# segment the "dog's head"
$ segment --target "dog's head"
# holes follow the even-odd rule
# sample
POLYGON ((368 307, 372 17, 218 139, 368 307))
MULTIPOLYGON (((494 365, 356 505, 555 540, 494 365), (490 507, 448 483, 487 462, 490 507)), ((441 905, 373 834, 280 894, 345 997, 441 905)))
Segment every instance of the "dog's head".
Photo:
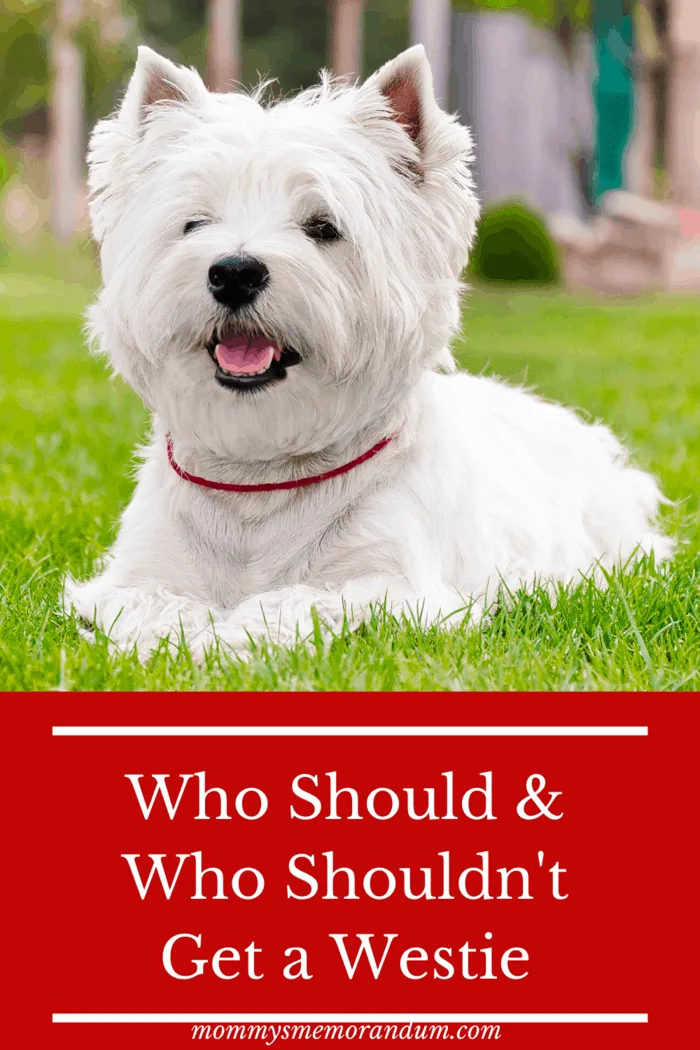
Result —
POLYGON ((171 428, 223 455, 257 459, 316 451, 392 413, 425 368, 439 367, 459 315, 459 276, 466 262, 478 212, 468 168, 471 152, 470 132, 436 105, 429 66, 422 48, 414 46, 358 87, 338 86, 325 77, 317 88, 269 106, 260 93, 210 94, 195 71, 178 67, 143 47, 119 113, 94 129, 89 156, 92 227, 100 246, 104 288, 89 317, 93 334, 116 368, 171 428))

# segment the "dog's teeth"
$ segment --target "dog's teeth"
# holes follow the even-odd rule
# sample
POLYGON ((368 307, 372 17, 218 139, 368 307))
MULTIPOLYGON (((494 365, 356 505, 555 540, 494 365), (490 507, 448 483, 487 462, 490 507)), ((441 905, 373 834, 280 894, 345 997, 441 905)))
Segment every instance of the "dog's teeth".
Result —
POLYGON ((267 365, 254 372, 237 372, 229 370, 223 369, 227 374, 236 377, 242 377, 254 375, 259 375, 269 371, 270 365, 267 365))

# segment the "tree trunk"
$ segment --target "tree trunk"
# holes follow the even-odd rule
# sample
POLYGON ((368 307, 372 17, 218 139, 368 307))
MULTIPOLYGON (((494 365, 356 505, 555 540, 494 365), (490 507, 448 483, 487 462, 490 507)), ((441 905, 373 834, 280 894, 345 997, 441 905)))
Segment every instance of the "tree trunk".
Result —
POLYGON ((444 105, 448 104, 451 49, 451 23, 452 19, 451 0, 411 0, 411 37, 414 44, 422 43, 425 47, 428 59, 432 69, 437 100, 444 105))
POLYGON ((82 181, 84 122, 82 68, 81 56, 73 37, 82 17, 82 0, 57 0, 51 43, 51 90, 49 159, 51 194, 51 222, 56 239, 65 244, 75 237, 82 181))
POLYGON ((626 154, 625 163, 626 187, 630 192, 651 198, 654 190, 654 169, 656 140, 655 135, 653 84, 643 59, 638 62, 635 80, 635 106, 634 129, 626 154))
POLYGON ((240 65, 240 27, 241 15, 240 0, 208 0, 208 40, 207 63, 207 82, 210 90, 221 92, 230 91, 241 74, 240 65))
POLYGON ((700 5, 697 0, 669 0, 670 80, 668 123, 668 167, 673 198, 679 203, 700 209, 700 5))
POLYGON ((365 4, 364 0, 333 0, 331 32, 331 53, 330 57, 332 70, 338 76, 355 77, 362 75, 363 37, 363 17, 365 4))

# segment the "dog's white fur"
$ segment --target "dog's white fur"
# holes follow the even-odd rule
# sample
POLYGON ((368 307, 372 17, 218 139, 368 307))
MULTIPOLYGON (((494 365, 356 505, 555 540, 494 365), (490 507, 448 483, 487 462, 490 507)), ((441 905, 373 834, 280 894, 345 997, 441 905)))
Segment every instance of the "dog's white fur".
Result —
POLYGON ((321 86, 270 107, 257 95, 208 93, 199 77, 143 48, 119 114, 97 125, 90 151, 91 219, 100 248, 104 286, 89 321, 97 344, 153 412, 153 435, 105 571, 85 584, 67 583, 67 598, 83 619, 101 626, 120 647, 136 643, 145 656, 162 636, 184 637, 199 657, 216 638, 238 652, 263 634, 286 643, 313 630, 312 605, 329 628, 363 619, 374 602, 422 616, 425 622, 460 622, 471 599, 478 610, 493 599, 501 580, 512 589, 536 580, 571 581, 600 565, 610 566, 653 547, 659 560, 669 555, 672 544, 653 527, 661 496, 653 478, 628 464, 622 447, 605 426, 584 424, 573 412, 492 378, 455 374, 448 344, 459 322, 460 279, 479 213, 468 168, 472 147, 468 130, 438 108, 424 51, 416 46, 356 88, 321 80, 321 86), (204 346, 224 314, 207 289, 207 270, 215 259, 242 251, 265 261, 271 283, 244 315, 249 325, 303 354, 285 379, 253 394, 222 389, 204 346), (167 462, 165 432, 171 433, 177 460, 190 473, 233 482, 258 483, 314 475, 350 461, 387 435, 397 436, 381 453, 348 474, 301 490, 240 495, 206 490, 179 478, 167 462), (304 235, 303 222, 318 214, 332 218, 344 234, 340 242, 318 244, 304 235), (200 217, 211 223, 184 237, 183 226, 200 217))

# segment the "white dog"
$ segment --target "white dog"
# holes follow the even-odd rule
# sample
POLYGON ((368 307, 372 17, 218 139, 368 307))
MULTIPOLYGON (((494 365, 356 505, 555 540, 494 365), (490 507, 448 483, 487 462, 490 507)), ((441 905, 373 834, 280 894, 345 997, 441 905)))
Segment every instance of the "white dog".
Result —
POLYGON ((374 604, 449 625, 492 601, 502 581, 511 589, 538 580, 572 581, 598 566, 624 562, 639 549, 667 558, 672 544, 652 524, 661 498, 654 479, 628 464, 622 447, 604 426, 584 424, 573 412, 494 379, 455 373, 448 344, 459 323, 460 279, 479 214, 469 170, 471 146, 469 131, 437 107, 424 49, 414 46, 356 88, 330 82, 268 107, 259 95, 209 93, 198 76, 143 47, 120 111, 96 127, 89 156, 92 224, 100 248, 104 287, 89 317, 94 340, 153 412, 153 431, 134 494, 101 575, 81 585, 68 580, 67 600, 84 620, 102 627, 120 647, 136 644, 145 656, 161 637, 184 637, 198 657, 216 640, 237 652, 264 634, 286 643, 313 630, 312 607, 330 630, 362 620, 374 604))

